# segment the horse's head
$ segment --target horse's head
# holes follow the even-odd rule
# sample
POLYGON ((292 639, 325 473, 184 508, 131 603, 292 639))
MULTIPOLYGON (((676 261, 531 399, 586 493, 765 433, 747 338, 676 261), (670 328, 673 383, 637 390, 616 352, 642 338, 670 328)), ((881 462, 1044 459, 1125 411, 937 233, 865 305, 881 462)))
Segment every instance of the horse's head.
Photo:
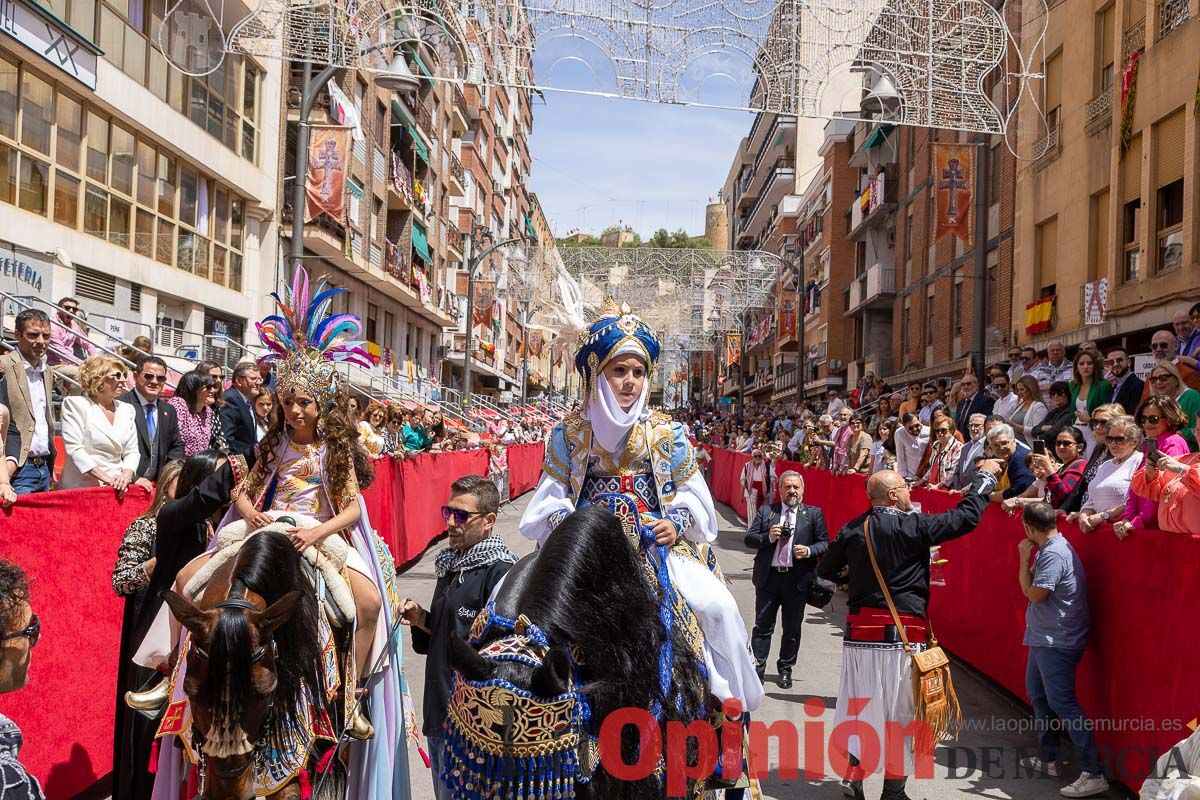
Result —
POLYGON ((191 706, 194 736, 209 764, 208 775, 216 797, 253 798, 255 789, 254 746, 284 730, 297 713, 302 713, 303 683, 319 686, 319 647, 316 643, 315 601, 300 579, 295 551, 283 533, 262 533, 249 538, 231 565, 217 572, 198 603, 168 590, 162 598, 191 636, 183 688, 191 706))

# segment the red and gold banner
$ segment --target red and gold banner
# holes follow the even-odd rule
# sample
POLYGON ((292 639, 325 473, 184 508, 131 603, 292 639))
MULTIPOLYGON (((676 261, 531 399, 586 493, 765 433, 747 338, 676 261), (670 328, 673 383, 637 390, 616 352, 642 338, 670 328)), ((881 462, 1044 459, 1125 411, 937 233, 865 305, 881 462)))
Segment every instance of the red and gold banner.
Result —
POLYGON ((1025 331, 1028 336, 1036 335, 1050 330, 1052 326, 1056 295, 1050 295, 1037 301, 1027 304, 1025 312, 1025 331))
POLYGON ((778 328, 780 340, 797 339, 797 304, 794 294, 784 295, 780 302, 779 321, 778 328))
POLYGON ((1132 136, 1134 109, 1136 100, 1137 77, 1140 60, 1143 50, 1139 49, 1130 55, 1122 70, 1121 83, 1120 109, 1121 113, 1120 138, 1120 148, 1122 153, 1130 146, 1132 136))
POLYGON ((716 369, 716 364, 715 353, 709 351, 704 353, 704 361, 703 366, 704 374, 706 375, 715 373, 716 369))
POLYGON ((975 146, 969 145, 934 143, 935 157, 934 186, 936 193, 934 241, 939 241, 946 235, 955 235, 969 247, 973 242, 973 190, 975 179, 975 146))
POLYGON ((495 281, 476 280, 474 285, 473 316, 473 324, 486 326, 492 322, 493 316, 493 308, 495 300, 495 281))
POLYGON ((726 339, 726 355, 725 364, 730 365, 739 363, 742 350, 742 338, 741 334, 727 334, 726 339))
POLYGON ((342 221, 344 216, 346 183, 348 168, 350 128, 335 126, 312 126, 307 171, 305 181, 306 201, 305 222, 313 221, 320 213, 326 213, 335 220, 342 221))

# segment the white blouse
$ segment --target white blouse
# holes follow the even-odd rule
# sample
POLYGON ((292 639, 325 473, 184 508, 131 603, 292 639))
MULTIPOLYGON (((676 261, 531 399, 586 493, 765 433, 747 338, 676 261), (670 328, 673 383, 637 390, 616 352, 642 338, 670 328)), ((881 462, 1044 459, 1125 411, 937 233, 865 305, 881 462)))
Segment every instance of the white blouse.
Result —
POLYGON ((1101 512, 1119 506, 1124 506, 1127 500, 1130 484, 1133 476, 1141 465, 1144 456, 1141 451, 1135 451, 1132 455, 1119 464, 1110 459, 1101 464, 1089 485, 1081 508, 1101 512))
POLYGON ((98 467, 112 476, 124 469, 136 473, 140 457, 134 405, 116 401, 114 418, 111 424, 100 406, 87 397, 74 396, 63 399, 61 411, 61 430, 66 456, 59 484, 65 489, 100 486, 99 480, 86 473, 98 467))

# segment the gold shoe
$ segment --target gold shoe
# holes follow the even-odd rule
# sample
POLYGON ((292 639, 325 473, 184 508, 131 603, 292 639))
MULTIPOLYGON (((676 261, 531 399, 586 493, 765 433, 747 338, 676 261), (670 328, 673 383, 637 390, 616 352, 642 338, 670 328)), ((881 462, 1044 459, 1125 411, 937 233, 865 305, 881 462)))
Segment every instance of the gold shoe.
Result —
POLYGON ((375 738, 375 729, 367 716, 363 702, 360 700, 355 706, 347 726, 347 734, 352 738, 358 740, 369 740, 375 738))
POLYGON ((164 675, 158 682, 149 688, 141 691, 126 691, 125 696, 125 702, 130 708, 144 712, 157 712, 165 706, 168 700, 169 680, 164 675))

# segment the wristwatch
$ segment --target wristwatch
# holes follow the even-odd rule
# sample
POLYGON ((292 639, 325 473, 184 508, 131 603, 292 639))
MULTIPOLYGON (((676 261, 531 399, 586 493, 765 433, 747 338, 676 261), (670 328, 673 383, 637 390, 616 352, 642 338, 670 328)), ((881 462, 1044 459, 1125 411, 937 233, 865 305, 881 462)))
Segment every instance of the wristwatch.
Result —
POLYGON ((1105 521, 1109 521, 1110 519, 1110 513, 1106 511, 1105 511, 1100 514, 1101 518, 1105 521))

